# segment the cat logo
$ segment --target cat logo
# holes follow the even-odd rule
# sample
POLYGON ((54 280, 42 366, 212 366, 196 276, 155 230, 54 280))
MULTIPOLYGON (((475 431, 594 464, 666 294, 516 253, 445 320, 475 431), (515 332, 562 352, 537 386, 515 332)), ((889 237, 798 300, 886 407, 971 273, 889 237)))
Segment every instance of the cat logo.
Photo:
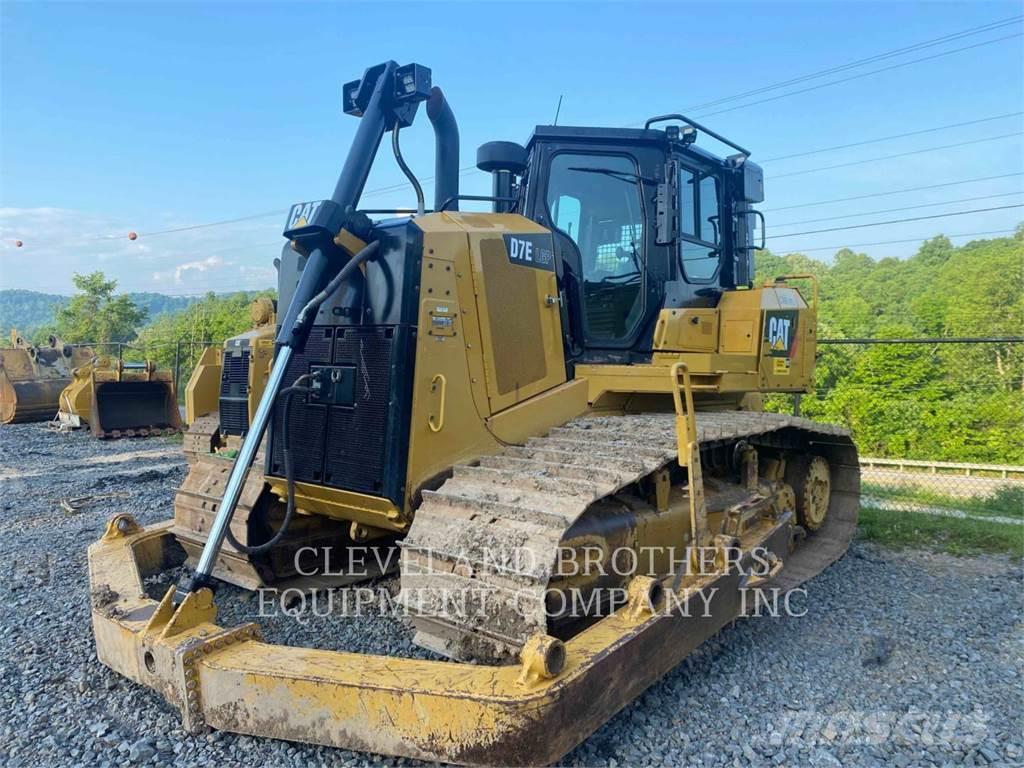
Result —
POLYGON ((322 200, 313 202, 299 203, 292 206, 289 213, 285 229, 286 232, 302 227, 306 226, 313 221, 322 204, 322 200))
POLYGON ((513 264, 549 271, 554 271, 554 264, 553 243, 550 235, 544 234, 523 234, 519 235, 503 235, 509 260, 513 264))
POLYGON ((791 310, 765 312, 765 328, 764 339, 768 347, 768 354, 773 357, 792 357, 791 353, 795 344, 795 340, 798 312, 791 310))
POLYGON ((770 346, 773 351, 783 351, 788 349, 790 322, 788 319, 780 318, 770 318, 769 335, 770 346))

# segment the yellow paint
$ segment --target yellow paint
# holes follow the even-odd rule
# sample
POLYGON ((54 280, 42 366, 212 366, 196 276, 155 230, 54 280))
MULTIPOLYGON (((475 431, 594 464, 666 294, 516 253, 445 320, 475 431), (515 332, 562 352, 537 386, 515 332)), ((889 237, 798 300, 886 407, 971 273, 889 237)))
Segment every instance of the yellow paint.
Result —
POLYGON ((587 383, 580 378, 565 383, 533 398, 503 411, 489 418, 486 423, 491 432, 504 443, 523 444, 531 437, 544 434, 553 427, 560 425, 586 412, 588 408, 587 395, 587 383))
POLYGON ((659 315, 654 334, 653 349, 660 351, 689 352, 714 352, 718 350, 719 323, 717 309, 662 309, 659 315))
MULTIPOLYGON (((637 600, 566 641, 561 671, 538 663, 536 655, 524 660, 534 672, 523 685, 523 665, 491 666, 379 656, 272 645, 261 642, 254 624, 227 630, 214 624, 216 609, 207 591, 198 592, 176 608, 172 602, 173 588, 158 602, 146 596, 142 578, 165 565, 162 560, 173 548, 169 523, 101 539, 89 547, 88 562, 93 605, 92 618, 98 658, 112 669, 158 692, 182 711, 184 727, 191 730, 208 725, 218 729, 433 760, 498 764, 515 761, 514 749, 524 750, 519 762, 553 763, 629 701, 625 687, 607 675, 619 675, 637 685, 649 684, 737 613, 736 578, 728 573, 686 577, 691 616, 700 617, 698 589, 726 597, 712 624, 665 611, 651 612, 637 600), (634 644, 642 634, 660 650, 654 656, 637 654, 634 644), (607 682, 607 695, 595 696, 590 684, 598 678, 607 682)), ((789 521, 761 521, 742 534, 741 544, 746 550, 767 540, 789 521)), ((630 594, 650 593, 650 580, 632 586, 630 594)))
POLYGON ((222 348, 210 346, 205 348, 190 377, 185 390, 186 422, 191 425, 199 417, 218 411, 222 369, 222 348))
MULTIPOLYGON (((400 532, 407 529, 409 521, 395 505, 388 499, 352 491, 334 488, 298 481, 295 485, 295 494, 296 506, 304 512, 319 514, 335 519, 352 521, 394 532, 400 532)), ((283 499, 286 494, 286 484, 283 478, 268 477, 267 480, 273 492, 283 499)))

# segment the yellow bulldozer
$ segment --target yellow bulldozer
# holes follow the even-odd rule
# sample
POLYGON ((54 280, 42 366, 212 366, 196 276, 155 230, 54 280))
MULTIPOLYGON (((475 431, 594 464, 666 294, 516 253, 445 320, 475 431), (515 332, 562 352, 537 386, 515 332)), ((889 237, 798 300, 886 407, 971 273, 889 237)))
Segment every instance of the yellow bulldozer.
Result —
MULTIPOLYGON (((842 556, 855 529, 861 483, 856 449, 845 428, 760 410, 763 392, 807 393, 813 387, 818 286, 806 275, 753 282, 764 177, 746 149, 681 114, 657 116, 640 129, 538 126, 526 146, 500 141, 480 146, 476 165, 493 177, 493 195, 460 195, 458 133, 453 113, 425 67, 386 62, 342 88, 345 111, 361 120, 331 199, 293 205, 285 224, 275 338, 261 392, 248 388, 245 429, 230 456, 194 462, 169 522, 142 528, 129 514, 116 515, 89 551, 93 627, 100 661, 174 703, 188 732, 216 729, 459 764, 546 764, 559 759, 709 637, 747 611, 749 592, 792 589, 842 556), (219 626, 213 590, 218 578, 252 586, 291 576, 278 566, 318 540, 343 549, 392 545, 401 548, 400 605, 430 659, 384 656, 266 644, 257 625, 219 626), (415 210, 360 210, 359 199, 382 140, 389 133, 393 155, 416 194, 415 210), (435 195, 431 210, 399 146, 422 101, 435 132, 435 195), (145 580, 190 556, 188 576, 159 596, 146 595, 145 580), (489 201, 491 212, 459 212, 463 200, 489 201), (697 144, 698 137, 730 148, 724 158, 697 144)), ((203 438, 192 451, 212 455, 219 447, 203 438)))
POLYGON ((88 347, 65 344, 55 336, 49 336, 47 345, 33 345, 22 337, 16 329, 10 332, 10 346, 0 348, 0 424, 52 420, 58 411, 60 393, 70 382, 72 369, 90 359, 94 353, 88 347))
POLYGON ((153 361, 131 362, 107 356, 97 356, 72 370, 71 382, 60 392, 57 420, 63 427, 74 429, 87 424, 94 436, 101 438, 140 437, 177 433, 181 430, 181 422, 172 374, 159 370, 153 361))

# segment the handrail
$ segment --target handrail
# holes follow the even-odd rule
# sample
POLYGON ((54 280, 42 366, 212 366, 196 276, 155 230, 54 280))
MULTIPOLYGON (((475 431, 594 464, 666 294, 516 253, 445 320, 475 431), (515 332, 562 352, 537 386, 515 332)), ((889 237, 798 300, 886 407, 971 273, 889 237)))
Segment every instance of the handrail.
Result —
POLYGON ((1012 474, 1024 476, 1024 466, 961 462, 949 462, 921 460, 864 457, 860 457, 861 466, 893 466, 898 468, 909 467, 924 469, 930 469, 932 474, 937 474, 942 470, 962 470, 966 476, 971 476, 971 472, 989 472, 998 474, 1005 478, 1012 474))

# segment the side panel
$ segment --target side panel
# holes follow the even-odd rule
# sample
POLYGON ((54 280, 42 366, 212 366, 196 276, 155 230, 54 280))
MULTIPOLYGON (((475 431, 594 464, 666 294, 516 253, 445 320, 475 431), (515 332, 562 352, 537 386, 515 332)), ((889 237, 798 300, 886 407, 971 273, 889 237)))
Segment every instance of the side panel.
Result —
POLYGON ((420 307, 414 365, 407 488, 411 506, 418 506, 417 490, 437 486, 455 464, 500 450, 500 444, 485 428, 488 412, 470 261, 469 236, 461 226, 453 224, 446 213, 419 218, 416 223, 425 228, 420 307))
POLYGON ((587 405, 582 387, 559 394, 566 379, 558 302, 546 303, 546 296, 558 297, 555 271, 511 263, 506 238, 519 234, 549 238, 548 231, 516 214, 438 213, 415 219, 423 232, 424 253, 415 359, 407 486, 412 506, 417 505, 416 490, 436 486, 456 464, 501 450, 503 440, 529 437, 570 419, 587 405), (514 426, 495 416, 502 412, 513 413, 514 426), (535 431, 528 435, 515 427, 529 424, 535 431))
POLYGON ((553 242, 548 231, 520 217, 509 217, 508 230, 485 234, 471 233, 473 281, 485 364, 487 391, 491 412, 496 413, 560 384, 566 379, 557 277, 554 270, 553 242))
POLYGON ((217 411, 219 406, 219 393, 221 382, 221 367, 222 349, 210 346, 204 350, 187 383, 185 393, 186 421, 190 426, 197 418, 217 411))
POLYGON ((816 324, 815 312, 809 308, 798 291, 788 287, 766 287, 761 290, 761 323, 759 368, 761 390, 768 391, 805 390, 812 385, 815 359, 816 340, 814 335, 816 324))

